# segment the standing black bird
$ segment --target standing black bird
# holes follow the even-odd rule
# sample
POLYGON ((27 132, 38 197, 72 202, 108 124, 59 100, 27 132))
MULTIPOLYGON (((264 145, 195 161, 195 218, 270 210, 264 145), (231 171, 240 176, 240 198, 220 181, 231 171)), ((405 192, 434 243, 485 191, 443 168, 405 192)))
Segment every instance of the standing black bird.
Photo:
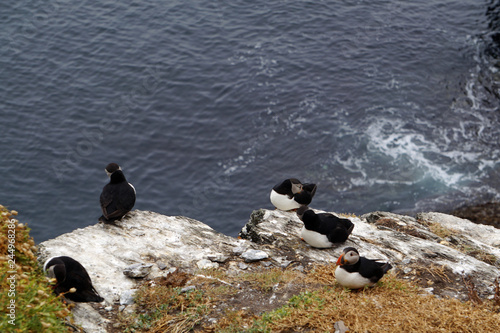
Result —
POLYGON ((101 302, 104 300, 93 287, 90 277, 84 267, 79 262, 68 256, 60 256, 58 257, 49 258, 45 263, 43 268, 49 278, 55 278, 57 281, 54 288, 55 294, 65 293, 64 297, 76 302, 101 302), (75 288, 76 292, 70 292, 70 288, 75 288))
POLYGON ((309 183, 307 184, 302 184, 298 179, 293 178, 287 179, 280 183, 274 186, 270 194, 270 201, 278 209, 286 211, 296 209, 304 205, 309 205, 315 193, 317 188, 316 184, 309 183))
POLYGON ((325 248, 332 247, 336 243, 345 242, 351 233, 354 227, 354 225, 349 219, 341 218, 329 213, 321 213, 317 214, 306 206, 302 206, 297 211, 298 217, 303 221, 304 225, 301 231, 301 238, 304 240, 310 245, 317 248, 325 248))
POLYGON ((100 202, 103 215, 98 220, 105 223, 112 223, 116 220, 120 219, 132 209, 135 203, 136 197, 136 192, 134 187, 129 183, 127 181, 120 166, 114 162, 107 165, 105 170, 110 179, 109 183, 105 185, 100 196, 100 202))
POLYGON ((378 262, 378 260, 368 259, 359 255, 358 251, 352 247, 348 247, 344 249, 337 262, 338 267, 336 268, 335 273, 336 280, 342 285, 351 289, 358 289, 363 288, 366 286, 372 286, 383 277, 386 272, 392 268, 391 264, 378 262))

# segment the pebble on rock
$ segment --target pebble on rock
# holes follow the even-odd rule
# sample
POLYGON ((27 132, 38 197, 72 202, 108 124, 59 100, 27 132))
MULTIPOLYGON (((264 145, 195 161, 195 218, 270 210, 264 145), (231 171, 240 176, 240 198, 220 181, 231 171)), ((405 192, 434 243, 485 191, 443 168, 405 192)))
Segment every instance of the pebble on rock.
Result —
POLYGON ((161 270, 165 270, 168 266, 168 265, 162 262, 159 261, 156 263, 159 269, 161 270))
POLYGON ((240 255, 245 252, 248 248, 248 246, 240 245, 233 247, 232 252, 236 255, 240 255))
POLYGON ((142 278, 149 274, 153 265, 153 264, 138 263, 129 266, 124 269, 123 274, 127 276, 127 277, 136 278, 142 278))
POLYGON ((229 258, 229 256, 221 254, 213 254, 206 257, 212 262, 221 263, 225 263, 229 258))
POLYGON ((288 260, 284 257, 275 257, 274 260, 279 264, 281 268, 286 268, 293 262, 289 260, 288 260))
POLYGON ((248 265, 242 262, 240 262, 239 264, 238 262, 238 267, 242 270, 244 270, 248 268, 248 265))
POLYGON ((220 265, 216 262, 213 262, 207 259, 201 259, 203 260, 199 260, 196 264, 199 269, 205 269, 218 268, 219 266, 220 265))
POLYGON ((253 250, 248 250, 241 255, 241 256, 245 261, 246 262, 253 262, 263 260, 269 258, 269 256, 266 252, 259 250, 255 250, 251 249, 253 250))

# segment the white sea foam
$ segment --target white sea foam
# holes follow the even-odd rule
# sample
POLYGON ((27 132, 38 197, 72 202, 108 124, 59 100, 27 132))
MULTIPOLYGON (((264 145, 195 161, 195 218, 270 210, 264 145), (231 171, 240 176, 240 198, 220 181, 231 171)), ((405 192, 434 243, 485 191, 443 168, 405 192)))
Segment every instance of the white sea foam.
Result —
MULTIPOLYGON (((414 170, 408 174, 420 175, 420 177, 429 176, 440 182, 449 186, 453 186, 460 182, 464 178, 464 174, 450 170, 453 163, 446 164, 436 161, 436 157, 441 157, 446 156, 454 162, 464 157, 461 152, 451 151, 446 151, 434 141, 427 139, 425 135, 410 129, 405 128, 406 122, 396 119, 379 118, 372 122, 365 133, 369 137, 368 149, 371 153, 384 155, 390 159, 387 163, 392 164, 396 164, 400 163, 414 170), (428 155, 434 158, 426 157, 428 155)), ((405 181, 410 183, 418 179, 406 179, 405 181)))

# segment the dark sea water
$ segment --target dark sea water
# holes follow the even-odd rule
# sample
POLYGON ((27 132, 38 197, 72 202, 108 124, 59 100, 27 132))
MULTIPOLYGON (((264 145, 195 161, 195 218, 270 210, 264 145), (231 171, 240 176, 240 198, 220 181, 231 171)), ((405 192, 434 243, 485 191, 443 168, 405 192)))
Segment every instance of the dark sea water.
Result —
POLYGON ((379 210, 407 213, 432 210, 446 212, 466 203, 500 199, 500 29, 498 0, 361 1, 205 1, 7 0, 0 3, 0 204, 19 211, 19 220, 29 223, 36 243, 98 222, 100 192, 108 180, 103 168, 110 162, 118 162, 137 191, 136 209, 195 218, 226 234, 236 235, 254 209, 270 208, 269 191, 277 182, 290 177, 319 184, 312 208, 358 214, 379 210))

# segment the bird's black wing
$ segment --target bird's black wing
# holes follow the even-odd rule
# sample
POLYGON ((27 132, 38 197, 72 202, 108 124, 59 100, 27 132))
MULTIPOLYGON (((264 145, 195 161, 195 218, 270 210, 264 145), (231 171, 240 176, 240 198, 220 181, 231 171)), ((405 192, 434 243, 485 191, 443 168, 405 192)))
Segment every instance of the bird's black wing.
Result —
POLYGON ((118 192, 113 201, 108 207, 107 212, 108 216, 104 216, 108 219, 118 219, 122 217, 130 211, 133 207, 135 203, 136 198, 134 189, 127 183, 122 183, 117 192, 118 192), (112 207, 115 210, 111 210, 112 207))
POLYGON ((289 179, 287 179, 282 182, 278 184, 276 184, 273 188, 273 190, 279 194, 286 195, 287 195, 289 199, 293 198, 292 185, 291 180, 289 179))
POLYGON ((100 196, 100 203, 103 215, 105 218, 109 218, 109 214, 116 210, 116 206, 113 202, 113 199, 115 195, 115 186, 111 185, 112 184, 107 184, 103 189, 100 196))
POLYGON ((351 233, 354 226, 350 220, 341 218, 329 213, 321 213, 316 215, 320 219, 319 228, 319 232, 327 236, 330 242, 334 243, 338 243, 345 242, 351 233))
POLYGON ((110 184, 106 185, 101 194, 101 206, 103 213, 104 217, 108 220, 114 220, 119 219, 129 212, 133 207, 135 203, 136 198, 134 189, 127 182, 123 182, 119 184, 110 184))
POLYGON ((343 218, 339 218, 339 221, 347 231, 348 237, 352 232, 354 227, 354 223, 349 219, 343 218))
POLYGON ((65 286, 68 290, 73 287, 77 289, 75 293, 69 293, 65 294, 65 297, 76 302, 102 302, 103 298, 99 296, 92 283, 89 275, 85 268, 77 261, 69 257, 65 261, 67 276, 65 283, 65 286))
POLYGON ((117 205, 117 210, 128 212, 134 207, 136 199, 136 195, 134 190, 130 184, 126 183, 120 187, 120 188, 117 205))
POLYGON ((310 193, 311 199, 314 196, 317 189, 317 185, 316 184, 308 183, 303 185, 302 189, 310 193))
POLYGON ((368 259, 364 257, 360 257, 359 273, 363 276, 367 278, 374 283, 380 280, 385 273, 392 267, 390 264, 377 262, 376 260, 368 259))
POLYGON ((302 190, 302 191, 293 195, 294 200, 298 203, 302 205, 308 205, 311 203, 312 199, 310 192, 302 190))

